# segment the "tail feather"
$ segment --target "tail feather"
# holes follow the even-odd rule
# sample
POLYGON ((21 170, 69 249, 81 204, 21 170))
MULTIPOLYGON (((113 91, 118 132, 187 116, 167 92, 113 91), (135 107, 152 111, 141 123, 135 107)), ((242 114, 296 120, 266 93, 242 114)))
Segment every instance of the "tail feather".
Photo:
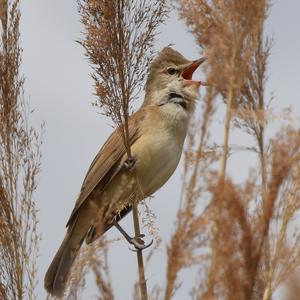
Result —
MULTIPOLYGON (((113 223, 108 223, 102 224, 99 219, 98 222, 94 222, 93 219, 95 211, 92 206, 87 206, 86 208, 77 214, 77 215, 69 226, 68 231, 61 245, 47 271, 44 281, 45 289, 53 296, 62 296, 65 288, 72 265, 78 253, 82 243, 86 238, 86 243, 89 244, 93 242, 113 226, 113 223)), ((115 219, 117 222, 130 212, 132 206, 128 206, 117 215, 115 219)))
POLYGON ((44 283, 45 289, 53 296, 62 296, 72 265, 77 255, 84 238, 86 234, 78 235, 78 232, 74 232, 74 228, 67 233, 63 241, 52 262, 49 267, 45 276, 44 283))

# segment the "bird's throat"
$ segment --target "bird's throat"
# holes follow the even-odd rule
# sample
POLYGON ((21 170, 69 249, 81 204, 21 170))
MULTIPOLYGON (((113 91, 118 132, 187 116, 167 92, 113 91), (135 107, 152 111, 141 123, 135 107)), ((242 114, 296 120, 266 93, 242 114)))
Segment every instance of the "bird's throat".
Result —
POLYGON ((177 104, 181 106, 184 110, 187 110, 187 103, 183 95, 180 94, 176 92, 170 92, 169 95, 168 102, 171 103, 177 104))

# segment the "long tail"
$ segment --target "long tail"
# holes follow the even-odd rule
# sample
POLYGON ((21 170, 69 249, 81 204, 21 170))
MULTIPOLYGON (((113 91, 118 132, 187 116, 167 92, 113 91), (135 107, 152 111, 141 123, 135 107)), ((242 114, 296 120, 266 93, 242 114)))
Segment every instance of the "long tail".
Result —
POLYGON ((73 263, 76 257, 88 229, 77 227, 81 225, 76 220, 72 227, 68 231, 61 245, 48 269, 45 276, 44 283, 45 289, 53 296, 60 296, 63 294, 66 283, 73 263))
MULTIPOLYGON (((92 206, 87 206, 87 209, 78 213, 77 218, 69 225, 69 229, 62 243, 46 273, 44 281, 45 289, 53 296, 60 296, 63 294, 68 277, 73 263, 78 253, 82 243, 86 237, 86 244, 92 243, 114 225, 111 223, 104 224, 98 223, 92 224, 93 215, 95 211, 92 206)), ((132 206, 128 206, 119 213, 115 220, 118 221, 130 212, 132 206)))

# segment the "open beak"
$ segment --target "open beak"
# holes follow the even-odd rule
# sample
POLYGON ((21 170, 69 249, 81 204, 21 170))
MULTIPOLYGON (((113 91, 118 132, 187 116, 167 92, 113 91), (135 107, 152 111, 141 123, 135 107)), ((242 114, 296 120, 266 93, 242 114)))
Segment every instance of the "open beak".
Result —
POLYGON ((203 57, 199 59, 192 62, 185 66, 183 66, 182 71, 180 74, 180 77, 188 84, 198 84, 199 86, 202 85, 206 85, 208 84, 199 80, 193 80, 192 78, 193 74, 200 65, 208 58, 205 57, 203 57))

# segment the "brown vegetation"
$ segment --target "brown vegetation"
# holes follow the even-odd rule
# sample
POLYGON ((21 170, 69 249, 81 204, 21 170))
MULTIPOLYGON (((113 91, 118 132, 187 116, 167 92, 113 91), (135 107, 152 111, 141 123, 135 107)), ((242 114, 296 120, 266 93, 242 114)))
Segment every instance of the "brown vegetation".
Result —
POLYGON ((40 167, 40 138, 38 132, 28 124, 30 113, 23 95, 23 87, 24 79, 19 73, 22 51, 19 44, 19 24, 20 18, 19 1, 10 1, 0 0, 1 35, 0 48, 0 258, 0 299, 35 299, 35 289, 37 282, 37 267, 38 243, 40 238, 37 228, 37 212, 33 194, 36 188, 38 174, 40 167))
MULTIPOLYGON (((275 289, 297 270, 299 263, 299 247, 297 243, 299 238, 293 217, 298 214, 299 206, 297 175, 299 167, 299 132, 297 128, 285 127, 272 139, 265 143, 264 132, 267 124, 265 95, 266 69, 272 43, 270 39, 264 37, 263 26, 268 13, 269 5, 268 1, 181 1, 178 10, 210 60, 207 74, 211 87, 206 94, 206 105, 219 101, 220 97, 225 101, 227 109, 224 127, 224 142, 220 160, 221 166, 219 174, 215 172, 215 151, 211 157, 211 162, 207 162, 207 154, 203 149, 212 148, 206 144, 198 148, 193 155, 187 152, 185 174, 192 174, 184 186, 183 205, 178 214, 177 225, 169 247, 169 253, 176 251, 176 255, 169 255, 168 263, 167 284, 165 299, 170 299, 176 288, 174 277, 179 277, 179 271, 184 267, 190 267, 191 263, 186 263, 185 257, 194 257, 199 250, 198 245, 186 253, 191 240, 183 246, 181 252, 176 241, 185 234, 199 238, 204 242, 201 246, 206 256, 200 261, 202 282, 195 286, 192 291, 192 299, 271 299, 275 289), (252 136, 256 144, 254 150, 258 155, 258 174, 250 176, 244 185, 238 186, 226 178, 226 167, 230 148, 228 143, 231 124, 252 136), (191 234, 189 226, 180 227, 185 220, 187 213, 185 209, 191 201, 196 203, 206 197, 209 192, 210 203, 198 217, 195 204, 188 211, 191 218, 202 220, 191 234), (198 161, 206 167, 204 171, 197 173, 198 161), (290 234, 289 230, 294 230, 294 236, 290 234), (196 171, 197 177, 193 178, 196 171)), ((190 141, 199 140, 200 146, 207 129, 206 120, 212 117, 213 110, 203 109, 210 112, 209 116, 205 115, 199 125, 199 131, 191 131, 190 141)), ((197 265, 199 261, 195 259, 193 265, 197 265)), ((195 144, 190 143, 189 149, 195 144)))

